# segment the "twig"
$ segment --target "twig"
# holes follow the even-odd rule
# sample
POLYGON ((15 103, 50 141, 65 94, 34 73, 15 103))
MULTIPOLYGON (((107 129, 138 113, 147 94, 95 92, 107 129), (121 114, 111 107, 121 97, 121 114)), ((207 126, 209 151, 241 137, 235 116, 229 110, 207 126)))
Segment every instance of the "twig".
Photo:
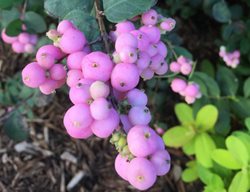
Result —
POLYGON ((107 53, 110 53, 110 47, 108 41, 108 37, 105 27, 104 22, 102 16, 103 18, 103 11, 100 10, 100 2, 99 0, 95 0, 94 6, 95 8, 96 14, 96 18, 98 22, 99 28, 101 35, 102 38, 104 43, 105 49, 107 53))
POLYGON ((20 19, 24 19, 24 17, 26 10, 28 2, 28 0, 25 0, 24 3, 21 14, 20 19))
POLYGON ((167 40, 163 40, 165 41, 172 52, 176 60, 178 59, 178 55, 177 55, 171 42, 167 40))

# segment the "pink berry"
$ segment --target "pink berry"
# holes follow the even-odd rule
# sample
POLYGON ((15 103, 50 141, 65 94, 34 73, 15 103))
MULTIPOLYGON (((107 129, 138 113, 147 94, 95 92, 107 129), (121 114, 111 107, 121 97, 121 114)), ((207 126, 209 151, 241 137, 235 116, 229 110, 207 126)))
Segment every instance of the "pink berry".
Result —
POLYGON ((133 106, 146 106, 146 105, 148 101, 147 95, 143 92, 145 91, 140 90, 135 88, 135 89, 130 90, 127 94, 128 103, 133 106))
POLYGON ((120 117, 120 122, 121 120, 123 130, 127 133, 129 132, 129 131, 133 126, 129 120, 128 116, 123 114, 121 114, 120 117))
POLYGON ((3 29, 1 35, 3 41, 8 44, 11 44, 17 41, 18 37, 17 39, 17 36, 9 36, 5 33, 5 29, 3 29))
POLYGON ((152 9, 150 9, 150 10, 142 14, 141 19, 142 19, 142 23, 145 25, 155 25, 157 22, 158 15, 156 11, 152 9))
POLYGON ((143 106, 141 107, 136 106, 132 107, 129 111, 129 114, 128 115, 129 119, 133 126, 134 125, 148 125, 150 123, 151 119, 151 115, 149 109, 147 107, 143 106))
POLYGON ((95 82, 91 84, 90 89, 90 94, 93 99, 102 98, 102 97, 105 98, 109 95, 110 91, 110 90, 109 86, 104 83, 105 82, 99 81, 95 81, 95 82))
POLYGON ((145 52, 139 52, 137 61, 136 62, 137 67, 140 69, 145 69, 149 66, 150 62, 150 58, 151 59, 149 55, 145 52))
POLYGON ((12 48, 14 52, 19 53, 23 53, 24 51, 24 44, 23 44, 18 41, 14 41, 16 42, 12 43, 12 48))
POLYGON ((188 63, 184 63, 186 64, 182 64, 180 70, 183 75, 189 75, 192 71, 192 65, 188 63))
POLYGON ((135 48, 127 47, 123 47, 123 48, 119 53, 120 58, 121 62, 128 63, 135 63, 137 59, 137 52, 135 48))
POLYGON ((77 52, 75 52, 71 54, 67 57, 67 65, 69 68, 70 69, 74 69, 81 70, 82 68, 82 62, 83 58, 87 55, 85 52, 81 51, 77 52))
POLYGON ((51 79, 47 79, 43 84, 39 86, 40 91, 44 94, 47 95, 52 94, 54 92, 57 87, 57 81, 51 79))
POLYGON ((129 162, 126 157, 122 157, 119 153, 116 157, 115 162, 115 169, 118 175, 123 179, 127 181, 128 168, 130 163, 129 162))
POLYGON ((52 55, 44 53, 45 54, 42 54, 37 57, 37 61, 40 66, 45 69, 49 69, 54 65, 55 61, 55 59, 52 55))
POLYGON ((163 29, 165 31, 172 31, 174 28, 176 24, 176 21, 175 20, 171 18, 169 18, 165 19, 163 22, 162 21, 160 25, 161 29, 163 29))
POLYGON ((197 84, 193 83, 189 83, 186 87, 184 91, 185 91, 185 94, 186 96, 195 97, 198 95, 199 95, 199 86, 197 84))
POLYGON ((158 51, 158 48, 156 44, 149 44, 148 49, 146 51, 149 56, 152 57, 156 55, 157 55, 158 51))
POLYGON ((20 33, 18 36, 18 41, 23 44, 26 44, 30 42, 30 35, 28 33, 22 32, 24 33, 20 33))
POLYGON ((24 51, 27 53, 33 53, 35 48, 34 49, 34 45, 30 43, 26 44, 24 46, 24 51))
POLYGON ((155 56, 151 58, 151 62, 149 66, 151 70, 152 69, 154 71, 158 69, 164 61, 164 58, 160 55, 159 54, 155 55, 155 56))
POLYGON ((159 176, 162 176, 169 172, 170 168, 170 160, 171 162, 169 153, 165 150, 158 150, 160 151, 156 151, 150 158, 151 163, 153 164, 156 170, 156 174, 159 176))
POLYGON ((84 84, 80 84, 78 85, 77 85, 73 87, 71 87, 69 93, 69 97, 72 103, 75 104, 80 104, 84 103, 88 104, 92 101, 89 91, 89 85, 84 84))
POLYGON ((153 129, 148 126, 142 125, 137 125, 133 127, 132 127, 129 132, 127 136, 127 141, 129 149, 134 156, 139 157, 145 157, 152 154, 156 151, 158 146, 157 139, 157 135, 153 129))
POLYGON ((142 26, 140 29, 140 31, 144 32, 148 37, 151 43, 158 43, 160 39, 161 33, 159 29, 160 28, 158 28, 154 26, 142 26))
POLYGON ((127 33, 133 30, 135 30, 135 27, 133 23, 129 21, 125 21, 121 22, 120 21, 117 25, 116 23, 116 32, 118 35, 118 36, 124 33, 127 33))
POLYGON ((57 31, 62 34, 64 34, 68 29, 75 28, 73 24, 68 20, 63 20, 58 24, 57 29, 57 31))
POLYGON ((113 67, 114 64, 113 63, 108 55, 99 51, 95 51, 97 52, 93 52, 85 56, 82 61, 82 69, 84 77, 90 79, 95 80, 106 81, 110 79, 110 77, 113 67))
POLYGON ((31 35, 30 36, 30 43, 34 45, 37 43, 38 39, 37 35, 33 35, 35 34, 31 35))
POLYGON ((179 73, 180 71, 181 65, 177 62, 172 62, 170 65, 170 71, 174 72, 175 73, 179 73))
POLYGON ((122 92, 130 90, 136 87, 139 82, 139 75, 137 67, 133 64, 125 63, 119 63, 121 64, 117 64, 114 68, 111 75, 111 82, 113 87, 119 91, 123 91, 122 92))
POLYGON ((150 41, 147 35, 141 31, 139 30, 133 30, 135 31, 131 31, 131 35, 132 33, 137 39, 138 45, 138 49, 141 51, 146 51, 149 45, 149 41, 150 41))
POLYGON ((73 87, 77 85, 79 80, 83 78, 82 71, 78 70, 69 70, 67 74, 67 84, 69 87, 73 87))
POLYGON ((148 68, 144 70, 143 70, 141 74, 140 75, 143 79, 144 80, 148 80, 153 78, 154 74, 155 73, 151 70, 153 69, 148 68))
POLYGON ((189 104, 191 104, 195 102, 196 98, 191 96, 185 96, 185 101, 189 104))
POLYGON ((104 98, 99 98, 97 99, 96 99, 91 103, 90 108, 91 113, 92 117, 96 120, 102 120, 108 117, 111 110, 111 106, 109 102, 104 98))
POLYGON ((119 116, 117 112, 113 109, 112 108, 108 116, 108 117, 102 120, 96 120, 92 123, 91 128, 93 132, 96 136, 101 138, 105 138, 109 137, 118 126, 119 124, 119 116))
POLYGON ((178 93, 179 92, 184 91, 187 86, 187 84, 185 80, 179 78, 175 78, 171 83, 171 87, 173 91, 178 93))
POLYGON ((39 48, 37 53, 36 56, 37 61, 40 56, 45 54, 46 55, 51 55, 51 57, 53 57, 57 60, 61 59, 64 55, 61 50, 53 45, 45 45, 39 48))
POLYGON ((135 38, 132 34, 128 33, 123 33, 125 34, 121 34, 120 37, 119 35, 115 43, 115 48, 118 53, 125 47, 128 47, 137 48, 138 45, 136 37, 135 38))
POLYGON ((25 67, 22 72, 22 79, 25 85, 32 88, 36 88, 38 87, 45 82, 46 78, 46 74, 45 70, 38 65, 38 63, 34 62, 25 66, 25 67))
POLYGON ((163 57, 165 58, 166 57, 168 52, 167 49, 166 45, 161 41, 160 40, 158 44, 157 42, 157 46, 158 54, 159 54, 163 57))
POLYGON ((129 183, 139 190, 146 190, 152 186, 155 182, 157 177, 156 175, 156 171, 153 164, 148 160, 145 158, 141 158, 139 157, 135 158, 129 163, 127 176, 129 183))
POLYGON ((159 75, 165 75, 163 74, 167 73, 168 69, 168 66, 166 62, 165 61, 161 63, 160 67, 156 70, 155 71, 156 74, 159 75))
POLYGON ((65 79, 67 74, 66 75, 66 71, 63 65, 61 64, 55 64, 50 68, 49 72, 50 74, 50 77, 54 80, 60 80, 65 79))
POLYGON ((67 30, 66 30, 62 36, 60 40, 59 45, 61 49, 64 53, 70 54, 76 52, 81 51, 84 47, 87 42, 87 41, 83 33, 77 29, 71 28, 67 30))

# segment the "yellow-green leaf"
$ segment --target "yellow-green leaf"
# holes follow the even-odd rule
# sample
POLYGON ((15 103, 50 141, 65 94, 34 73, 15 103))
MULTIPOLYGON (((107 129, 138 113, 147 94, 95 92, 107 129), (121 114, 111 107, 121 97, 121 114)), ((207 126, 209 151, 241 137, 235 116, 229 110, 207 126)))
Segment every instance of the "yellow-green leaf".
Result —
POLYGON ((196 125, 198 130, 206 130, 213 129, 218 118, 218 111, 216 107, 212 105, 207 105, 203 107, 198 111, 196 118, 196 125))
POLYGON ((184 103, 180 103, 175 105, 175 113, 178 119, 181 124, 186 125, 191 123, 194 122, 193 112, 192 108, 188 105, 184 103))
POLYGON ((246 171, 241 171, 237 173, 234 177, 229 187, 229 192, 247 192, 248 190, 248 175, 246 171))

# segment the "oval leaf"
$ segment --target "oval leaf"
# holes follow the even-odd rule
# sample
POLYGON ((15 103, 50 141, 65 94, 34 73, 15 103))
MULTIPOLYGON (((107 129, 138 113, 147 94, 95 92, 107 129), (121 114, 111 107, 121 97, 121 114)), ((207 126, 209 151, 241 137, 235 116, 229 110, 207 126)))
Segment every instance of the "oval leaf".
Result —
POLYGON ((198 174, 196 169, 194 168, 186 168, 182 173, 181 177, 184 182, 192 182, 196 180, 197 178, 198 180, 198 174))
POLYGON ((221 1, 215 4, 212 9, 212 12, 214 19, 218 21, 223 23, 228 22, 230 21, 231 17, 231 13, 225 1, 223 0, 221 0, 221 1))
POLYGON ((203 107, 198 111, 196 118, 196 126, 198 130, 202 130, 203 131, 211 129, 213 129, 218 118, 218 111, 216 107, 212 105, 207 105, 203 107))
POLYGON ((17 20, 14 20, 8 24, 8 26, 6 28, 6 34, 10 36, 15 36, 19 35, 22 31, 22 21, 19 19, 15 19, 17 20))
POLYGON ((175 113, 180 123, 184 125, 192 123, 194 120, 192 108, 188 105, 184 103, 179 103, 175 105, 175 113))
POLYGON ((171 128, 164 133, 163 137, 164 143, 165 141, 166 146, 175 147, 180 147, 187 143, 193 138, 195 133, 194 132, 192 129, 185 127, 180 126, 176 126, 176 127, 171 128))
POLYGON ((247 172, 241 171, 237 173, 234 177, 229 187, 229 192, 247 192, 248 190, 248 177, 247 172))
POLYGON ((47 27, 45 22, 43 18, 43 17, 36 13, 31 11, 25 13, 24 22, 26 24, 28 31, 39 33, 41 33, 45 31, 46 31, 47 27))
POLYGON ((244 95, 245 97, 249 97, 250 95, 250 76, 244 83, 243 92, 244 90, 244 95))

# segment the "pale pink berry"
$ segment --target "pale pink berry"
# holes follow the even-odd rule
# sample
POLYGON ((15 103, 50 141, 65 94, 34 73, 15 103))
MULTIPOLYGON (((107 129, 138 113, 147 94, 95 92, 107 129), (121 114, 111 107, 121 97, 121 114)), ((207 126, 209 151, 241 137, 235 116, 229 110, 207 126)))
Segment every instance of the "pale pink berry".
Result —
POLYGON ((135 48, 129 47, 123 47, 123 48, 119 53, 120 58, 121 62, 128 63, 135 63, 137 59, 137 52, 135 48))
POLYGON ((102 138, 106 138, 110 136, 113 132, 119 125, 119 116, 117 112, 113 109, 112 108, 108 116, 108 117, 102 120, 96 120, 92 123, 91 128, 94 134, 98 137, 102 138))
POLYGON ((191 96, 185 96, 185 101, 189 104, 191 104, 195 102, 196 98, 191 96))
POLYGON ((187 86, 187 84, 185 80, 179 78, 175 78, 171 83, 171 87, 173 91, 178 93, 179 92, 184 91, 187 86))
POLYGON ((139 52, 138 54, 138 58, 136 62, 137 67, 140 69, 145 69, 149 66, 150 62, 150 58, 151 59, 149 55, 145 52, 139 52))
POLYGON ((88 54, 82 51, 78 51, 80 52, 75 52, 70 54, 67 58, 67 65, 69 69, 74 69, 81 70, 82 68, 82 62, 83 58, 88 54))
POLYGON ((118 52, 114 51, 116 52, 113 52, 112 57, 114 63, 116 63, 116 64, 121 62, 120 56, 118 52))
POLYGON ((166 45, 161 41, 158 41, 160 42, 156 44, 157 48, 158 52, 157 50, 158 54, 159 54, 163 57, 165 58, 166 57, 168 52, 167 49, 166 45))
POLYGON ((128 33, 123 33, 125 34, 121 34, 120 37, 119 35, 115 43, 115 48, 118 53, 125 47, 128 47, 137 48, 138 44, 136 37, 135 38, 132 34, 128 33))
POLYGON ((151 25, 149 26, 142 26, 139 30, 145 33, 148 37, 151 43, 158 43, 160 39, 161 33, 158 27, 156 27, 151 25))
POLYGON ((124 21, 122 22, 118 22, 120 23, 116 24, 116 32, 118 36, 124 33, 127 33, 133 30, 135 30, 135 27, 133 23, 129 21, 124 21))
POLYGON ((151 59, 150 66, 149 64, 150 69, 152 69, 154 71, 158 69, 164 61, 164 57, 162 57, 162 56, 158 54, 153 57, 151 59))
POLYGON ((135 89, 130 90, 127 94, 127 98, 128 102, 131 106, 146 106, 146 105, 148 101, 147 95, 146 95, 144 91, 140 90, 135 88, 135 89))
POLYGON ((162 176, 169 172, 171 164, 170 163, 171 160, 170 157, 169 153, 165 150, 158 150, 160 151, 156 151, 152 156, 151 154, 150 160, 151 162, 154 166, 156 170, 156 174, 159 176, 162 176))
POLYGON ((61 59, 64 55, 61 50, 53 45, 45 45, 41 47, 40 47, 37 52, 36 57, 37 61, 40 56, 45 54, 46 55, 51 55, 53 57, 57 60, 61 59))
POLYGON ((145 68, 147 69, 144 69, 140 75, 143 79, 144 80, 148 80, 153 78, 154 74, 153 70, 149 68, 145 68))
POLYGON ((30 43, 34 45, 37 43, 38 39, 37 35, 33 34, 31 35, 30 36, 30 43))
POLYGON ((37 61, 39 65, 45 69, 50 69, 55 63, 55 57, 52 56, 52 55, 45 53, 42 54, 37 57, 37 61))
POLYGON ((120 122, 121 120, 123 130, 127 133, 129 132, 129 131, 133 126, 129 120, 128 116, 124 114, 121 114, 120 117, 120 122))
POLYGON ((27 53, 33 53, 35 49, 33 44, 29 43, 27 44, 25 44, 24 47, 24 51, 27 53))
POLYGON ((69 97, 72 103, 75 104, 80 104, 84 103, 88 104, 92 102, 92 99, 89 92, 89 85, 85 84, 81 84, 77 85, 73 87, 71 87, 69 93, 69 97))
POLYGON ((96 99, 91 103, 90 108, 91 113, 92 117, 96 120, 102 120, 108 117, 111 110, 111 106, 109 102, 104 98, 99 98, 97 99, 96 99))
POLYGON ((66 30, 60 39, 59 45, 61 49, 64 53, 70 54, 79 51, 81 51, 84 47, 87 42, 86 38, 82 32, 76 29, 72 28, 71 28, 67 30, 66 30))
POLYGON ((185 91, 185 96, 194 97, 195 97, 199 95, 199 86, 197 84, 193 83, 190 83, 186 86, 185 91))
POLYGON ((177 62, 173 61, 175 62, 170 63, 170 71, 174 72, 175 73, 179 73, 181 68, 181 65, 177 62))
POLYGON ((136 87, 139 82, 139 73, 137 68, 134 64, 124 63, 119 63, 121 64, 117 64, 114 68, 111 75, 111 81, 112 85, 116 90, 124 92, 132 89, 136 87))
POLYGON ((24 44, 23 44, 18 41, 14 41, 16 42, 12 43, 12 50, 17 53, 23 53, 24 51, 24 44))
POLYGON ((95 51, 97 52, 93 52, 85 56, 82 61, 82 69, 84 77, 90 79, 95 80, 106 81, 110 79, 110 77, 113 67, 114 64, 113 63, 108 55, 99 51, 95 51))
POLYGON ((69 87, 73 87, 77 85, 79 80, 83 78, 82 71, 78 70, 70 70, 69 72, 68 70, 67 77, 67 84, 69 87))
POLYGON ((152 9, 150 9, 150 10, 142 14, 141 19, 142 19, 142 23, 145 25, 155 25, 157 22, 158 15, 156 11, 152 9))
POLYGON ((18 37, 16 36, 8 36, 5 31, 7 30, 3 29, 1 35, 3 41, 8 44, 11 44, 17 41, 18 37))
POLYGON ((123 179, 127 181, 127 176, 128 172, 129 162, 127 158, 126 157, 122 157, 119 153, 116 157, 115 162, 115 169, 118 175, 123 179))
POLYGON ((39 86, 40 91, 44 94, 47 95, 54 93, 54 92, 57 87, 58 86, 57 81, 51 79, 47 79, 43 84, 39 86))
POLYGON ((38 65, 38 63, 34 62, 25 66, 25 67, 22 72, 22 79, 25 85, 32 88, 36 88, 38 87, 45 82, 46 78, 46 74, 45 70, 38 65))
POLYGON ((153 129, 148 126, 144 125, 137 125, 133 127, 132 127, 129 132, 127 136, 127 141, 129 149, 132 154, 137 157, 145 157, 152 154, 156 151, 158 146, 157 139, 157 135, 153 129))
POLYGON ((146 51, 149 56, 152 57, 156 55, 157 55, 158 51, 157 44, 149 44, 148 49, 146 51))
POLYGON ((158 75, 165 75, 163 74, 167 73, 168 69, 168 64, 164 61, 163 61, 160 66, 156 71, 155 69, 155 73, 158 75))
POLYGON ((54 64, 50 69, 49 71, 51 79, 56 80, 60 80, 65 79, 67 74, 65 69, 63 65, 61 64, 54 64))
POLYGON ((149 46, 149 41, 150 41, 147 35, 143 32, 139 30, 136 30, 129 32, 134 35, 137 39, 138 45, 138 49, 141 51, 146 51, 149 46))
POLYGON ((150 112, 148 108, 144 106, 136 106, 132 107, 129 111, 128 115, 129 119, 133 126, 134 125, 147 125, 149 124, 151 120, 151 116, 150 112))
POLYGON ((105 98, 109 95, 110 91, 110 90, 109 86, 104 83, 105 82, 99 81, 95 81, 95 82, 91 84, 90 89, 90 94, 93 99, 101 98, 105 98))
POLYGON ((133 160, 129 163, 127 176, 129 183, 139 190, 146 190, 150 188, 156 181, 157 176, 156 175, 156 171, 153 164, 148 160, 145 158, 137 158, 139 157, 132 159, 133 160))
POLYGON ((22 34, 21 32, 18 36, 18 41, 23 44, 26 44, 30 42, 30 35, 28 33, 24 32, 22 34))
POLYGON ((67 30, 71 28, 75 28, 73 24, 68 20, 63 20, 58 24, 57 29, 57 31, 62 34, 64 34, 67 30))
POLYGON ((170 32, 171 31, 175 28, 176 22, 175 20, 171 18, 169 18, 165 19, 165 20, 161 22, 160 26, 162 30, 170 32))
POLYGON ((189 75, 192 71, 192 65, 188 63, 184 63, 186 64, 182 64, 180 70, 180 72, 184 75, 189 75))

